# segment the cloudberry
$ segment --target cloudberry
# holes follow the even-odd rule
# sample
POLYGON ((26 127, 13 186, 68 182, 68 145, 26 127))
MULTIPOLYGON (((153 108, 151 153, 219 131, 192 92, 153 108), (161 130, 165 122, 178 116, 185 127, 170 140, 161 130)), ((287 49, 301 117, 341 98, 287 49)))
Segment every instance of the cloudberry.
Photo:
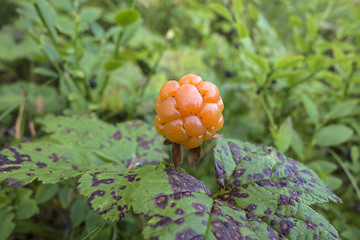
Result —
POLYGON ((224 108, 224 104, 220 95, 218 88, 213 83, 205 81, 199 76, 194 74, 187 74, 179 79, 179 82, 172 80, 165 83, 160 90, 159 96, 156 101, 156 115, 154 119, 154 123, 155 127, 160 134, 165 136, 173 142, 190 149, 199 147, 203 141, 208 140, 214 136, 216 132, 222 128, 224 122, 222 112, 224 108))

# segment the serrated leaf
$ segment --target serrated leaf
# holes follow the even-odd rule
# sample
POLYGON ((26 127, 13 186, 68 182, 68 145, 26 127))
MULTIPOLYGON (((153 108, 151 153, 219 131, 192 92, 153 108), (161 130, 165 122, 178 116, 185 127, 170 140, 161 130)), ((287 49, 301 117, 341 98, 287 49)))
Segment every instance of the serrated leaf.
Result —
MULTIPOLYGON (((298 162, 286 157, 281 153, 272 148, 261 145, 221 139, 217 141, 215 152, 215 164, 218 184, 221 189, 217 197, 247 211, 248 218, 253 218, 255 222, 260 220, 268 224, 267 229, 272 228, 276 234, 281 234, 289 239, 298 239, 298 233, 301 233, 303 238, 307 238, 311 239, 319 237, 321 239, 337 238, 337 232, 322 216, 311 209, 308 205, 332 201, 339 202, 339 198, 334 195, 323 182, 314 172, 298 162)), ((260 235, 265 239, 267 235, 260 235)))
POLYGON ((353 109, 355 108, 357 104, 357 100, 347 100, 349 101, 340 102, 336 103, 334 107, 332 107, 332 108, 328 115, 329 118, 332 119, 343 117, 344 117, 352 113, 353 109))
POLYGON ((291 67, 296 66, 302 61, 303 61, 304 57, 302 56, 286 56, 277 60, 274 65, 274 69, 278 69, 291 67))
POLYGON ((140 18, 140 13, 133 9, 124 9, 126 10, 122 10, 116 13, 114 20, 116 23, 124 27, 133 23, 140 18))
POLYGON ((31 182, 36 179, 40 180, 44 183, 55 183, 61 180, 77 176, 94 167, 109 163, 121 165, 125 167, 146 164, 155 164, 164 159, 167 155, 161 143, 163 138, 157 134, 156 130, 148 125, 141 122, 129 122, 120 124, 116 127, 99 120, 94 116, 80 116, 76 117, 47 117, 42 121, 45 126, 45 130, 50 133, 52 142, 43 142, 22 144, 15 147, 6 147, 0 150, 0 181, 6 180, 12 186, 20 186, 31 182))
POLYGON ((303 239, 323 239, 338 238, 337 232, 329 222, 309 207, 310 204, 339 200, 326 186, 316 174, 301 164, 284 156, 273 148, 232 140, 222 139, 218 141, 214 150, 217 179, 221 191, 211 197, 209 189, 200 182, 189 175, 172 170, 164 169, 168 176, 167 180, 160 173, 153 177, 151 184, 159 187, 155 191, 152 187, 148 192, 137 191, 132 197, 135 212, 142 212, 151 217, 143 232, 145 239, 278 239, 282 238, 291 239, 299 239, 299 233, 303 239))
POLYGON ((230 22, 232 22, 232 15, 230 11, 225 7, 222 4, 218 3, 213 3, 209 4, 209 7, 218 14, 223 17, 230 22))
POLYGON ((315 137, 316 143, 322 146, 329 146, 338 145, 345 142, 349 139, 350 139, 353 134, 353 130, 350 128, 344 125, 340 124, 334 124, 326 126, 320 129, 318 133, 315 137))
POLYGON ((307 95, 303 94, 302 96, 301 94, 302 101, 304 105, 305 109, 310 120, 313 124, 317 124, 319 121, 319 115, 318 110, 316 105, 307 95))

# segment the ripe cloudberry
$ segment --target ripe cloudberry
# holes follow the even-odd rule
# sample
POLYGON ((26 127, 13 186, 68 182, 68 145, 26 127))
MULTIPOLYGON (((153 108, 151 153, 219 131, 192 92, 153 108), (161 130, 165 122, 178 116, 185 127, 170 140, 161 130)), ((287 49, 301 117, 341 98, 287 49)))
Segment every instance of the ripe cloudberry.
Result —
POLYGON ((213 83, 205 81, 199 76, 194 74, 188 74, 180 78, 178 82, 173 80, 166 82, 162 87, 160 91, 159 96, 156 101, 156 110, 157 114, 154 119, 154 123, 155 127, 160 134, 165 136, 173 142, 190 149, 199 147, 205 141, 213 137, 217 131, 221 129, 223 125, 223 117, 222 113, 224 105, 218 89, 213 83))

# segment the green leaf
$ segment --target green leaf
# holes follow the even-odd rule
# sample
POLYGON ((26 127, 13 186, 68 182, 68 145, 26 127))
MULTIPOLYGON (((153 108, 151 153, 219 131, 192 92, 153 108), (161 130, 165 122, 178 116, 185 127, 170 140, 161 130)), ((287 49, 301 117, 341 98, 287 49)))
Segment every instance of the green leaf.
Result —
POLYGON ((315 124, 319 123, 319 115, 318 110, 316 105, 307 95, 303 94, 301 95, 302 101, 303 103, 306 111, 311 123, 315 124))
POLYGON ((126 10, 122 10, 116 13, 114 20, 116 23, 124 27, 133 23, 140 18, 140 13, 133 9, 124 9, 126 10))
POLYGON ((315 161, 308 164, 308 167, 319 173, 323 173, 327 175, 328 175, 335 171, 338 167, 337 165, 329 161, 323 160, 317 160, 319 161, 315 161))
POLYGON ((36 2, 38 5, 43 15, 46 22, 49 26, 51 29, 54 25, 55 26, 57 19, 57 15, 56 11, 52 5, 47 1, 43 0, 36 0, 36 2))
POLYGON ((244 54, 250 59, 259 67, 262 69, 265 74, 269 73, 270 72, 270 68, 266 59, 254 53, 247 51, 243 51, 244 54))
POLYGON ((225 7, 221 4, 219 3, 213 3, 209 4, 209 7, 218 14, 223 17, 230 22, 232 22, 233 21, 231 12, 225 7))
POLYGON ((244 38, 249 36, 249 32, 246 26, 242 23, 240 19, 236 19, 235 28, 236 26, 237 33, 239 37, 240 38, 244 38))
POLYGON ((76 29, 74 24, 73 19, 72 19, 68 17, 62 16, 58 19, 56 27, 60 30, 59 31, 70 36, 75 36, 76 29))
POLYGON ((83 7, 79 15, 80 17, 80 22, 90 23, 95 21, 99 19, 100 18, 102 13, 102 9, 97 7, 83 7))
POLYGON ((292 139, 293 130, 292 125, 292 121, 291 117, 287 117, 280 126, 276 135, 277 135, 277 137, 275 143, 280 152, 285 152, 290 147, 292 139))
POLYGON ((325 69, 328 65, 329 60, 326 56, 318 54, 319 55, 312 55, 307 58, 307 62, 310 68, 313 72, 316 72, 325 69))
POLYGON ((35 200, 27 198, 27 199, 22 200, 18 206, 18 208, 16 212, 17 217, 16 218, 20 220, 25 219, 27 219, 33 216, 34 215, 39 213, 39 209, 35 200))
POLYGON ((85 201, 81 200, 77 200, 72 205, 70 209, 70 217, 72 221, 73 226, 76 227, 77 227, 85 220, 87 212, 88 212, 88 206, 85 201))
POLYGON ((298 132, 293 129, 292 131, 292 135, 291 146, 292 148, 295 152, 300 158, 301 160, 304 156, 304 146, 303 141, 298 133, 298 132))
POLYGON ((58 190, 58 185, 56 184, 52 185, 40 185, 39 189, 36 191, 35 200, 36 200, 38 204, 40 204, 44 203, 52 198, 57 194, 58 190))
POLYGON ((331 110, 328 115, 329 118, 332 119, 339 118, 347 116, 352 113, 357 104, 357 100, 349 100, 347 101, 341 102, 337 102, 333 108, 331 110))
POLYGON ((112 71, 116 69, 121 67, 123 65, 123 61, 120 61, 113 59, 109 60, 104 64, 104 69, 108 71, 112 71))
POLYGON ((71 12, 69 11, 73 10, 73 6, 71 0, 50 0, 56 8, 66 11, 71 12))
POLYGON ((328 181, 326 181, 329 186, 330 190, 335 191, 333 190, 337 190, 343 183, 342 179, 337 177, 332 176, 328 176, 326 180, 328 181))
POLYGON ((14 229, 15 227, 15 223, 13 223, 13 220, 15 216, 13 213, 12 214, 8 208, 3 208, 1 209, 0 210, 0 217, 1 221, 0 228, 0 240, 6 240, 10 235, 14 229))
POLYGON ((274 65, 274 69, 279 69, 291 67, 297 66, 299 63, 303 61, 304 57, 302 56, 286 56, 277 60, 274 65))
POLYGON ((332 146, 341 144, 345 142, 351 138, 353 134, 353 130, 350 128, 344 125, 340 124, 332 124, 334 125, 329 125, 320 129, 318 133, 315 137, 316 143, 320 145, 321 146, 332 146))
POLYGON ((34 73, 36 73, 44 76, 51 77, 55 78, 59 76, 58 75, 57 73, 53 71, 48 68, 40 67, 38 67, 34 69, 34 73))
POLYGON ((311 170, 300 163, 288 158, 273 148, 234 140, 219 139, 214 150, 215 160, 215 167, 218 184, 221 188, 220 193, 216 194, 217 198, 228 202, 237 207, 246 211, 250 225, 255 229, 259 226, 264 225, 268 225, 265 231, 260 229, 256 230, 258 234, 257 239, 264 239, 268 236, 270 229, 274 229, 274 236, 280 233, 289 239, 298 239, 299 233, 306 239, 312 239, 318 237, 322 239, 338 238, 337 233, 333 226, 319 214, 312 210, 309 205, 331 201, 339 202, 339 199, 330 191, 319 177, 311 170), (286 224, 286 228, 283 228, 284 224, 286 224))
POLYGON ((152 188, 144 194, 141 189, 146 180, 138 180, 140 191, 136 191, 132 197, 135 212, 142 212, 151 217, 143 232, 145 239, 196 239, 278 239, 282 238, 291 239, 298 239, 299 232, 304 239, 322 239, 339 238, 335 229, 325 218, 310 208, 310 204, 339 200, 326 186, 316 174, 301 164, 284 156, 273 148, 233 140, 219 139, 214 150, 216 174, 220 191, 212 196, 209 189, 191 176, 174 170, 157 168, 159 174, 152 177, 151 185, 157 186, 157 190, 152 188), (166 172, 166 179, 161 171, 166 172))
POLYGON ((242 0, 234 0, 232 3, 232 9, 236 17, 240 17, 241 12, 242 14, 243 8, 243 4, 242 0))
POLYGON ((99 120, 94 116, 75 116, 73 117, 48 117, 42 120, 45 127, 45 131, 51 133, 51 142, 26 143, 13 147, 5 147, 0 152, 0 181, 6 180, 10 186, 20 186, 31 182, 36 179, 40 180, 44 183, 55 183, 61 180, 81 175, 85 171, 108 163, 119 164, 125 167, 144 164, 155 164, 164 159, 167 155, 162 144, 162 137, 157 134, 156 130, 148 125, 141 122, 128 122, 117 125, 116 127, 99 120))

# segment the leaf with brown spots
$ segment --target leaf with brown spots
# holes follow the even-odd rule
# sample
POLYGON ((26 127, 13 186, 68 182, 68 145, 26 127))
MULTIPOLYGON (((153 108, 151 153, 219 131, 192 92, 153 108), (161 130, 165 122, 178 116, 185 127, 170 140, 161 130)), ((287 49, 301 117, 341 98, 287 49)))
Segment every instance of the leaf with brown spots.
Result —
POLYGON ((288 158, 273 148, 255 144, 242 142, 235 140, 219 139, 214 150, 216 176, 220 191, 217 195, 218 198, 246 211, 251 217, 260 219, 280 235, 290 239, 297 239, 300 232, 305 239, 331 239, 338 235, 336 231, 324 217, 314 211, 309 205, 332 201, 336 202, 341 201, 323 182, 314 172, 302 164, 292 159, 288 158))
POLYGON ((104 122, 98 119, 94 116, 75 116, 73 117, 48 117, 42 120, 45 130, 50 134, 50 138, 47 142, 25 143, 17 146, 0 148, 0 181, 7 180, 10 186, 21 186, 31 182, 36 179, 46 183, 54 183, 71 177, 75 177, 94 167, 104 165, 110 162, 126 167, 134 167, 145 164, 156 164, 164 159, 168 156, 161 142, 162 137, 158 135, 154 127, 142 122, 127 122, 114 126, 104 122))

